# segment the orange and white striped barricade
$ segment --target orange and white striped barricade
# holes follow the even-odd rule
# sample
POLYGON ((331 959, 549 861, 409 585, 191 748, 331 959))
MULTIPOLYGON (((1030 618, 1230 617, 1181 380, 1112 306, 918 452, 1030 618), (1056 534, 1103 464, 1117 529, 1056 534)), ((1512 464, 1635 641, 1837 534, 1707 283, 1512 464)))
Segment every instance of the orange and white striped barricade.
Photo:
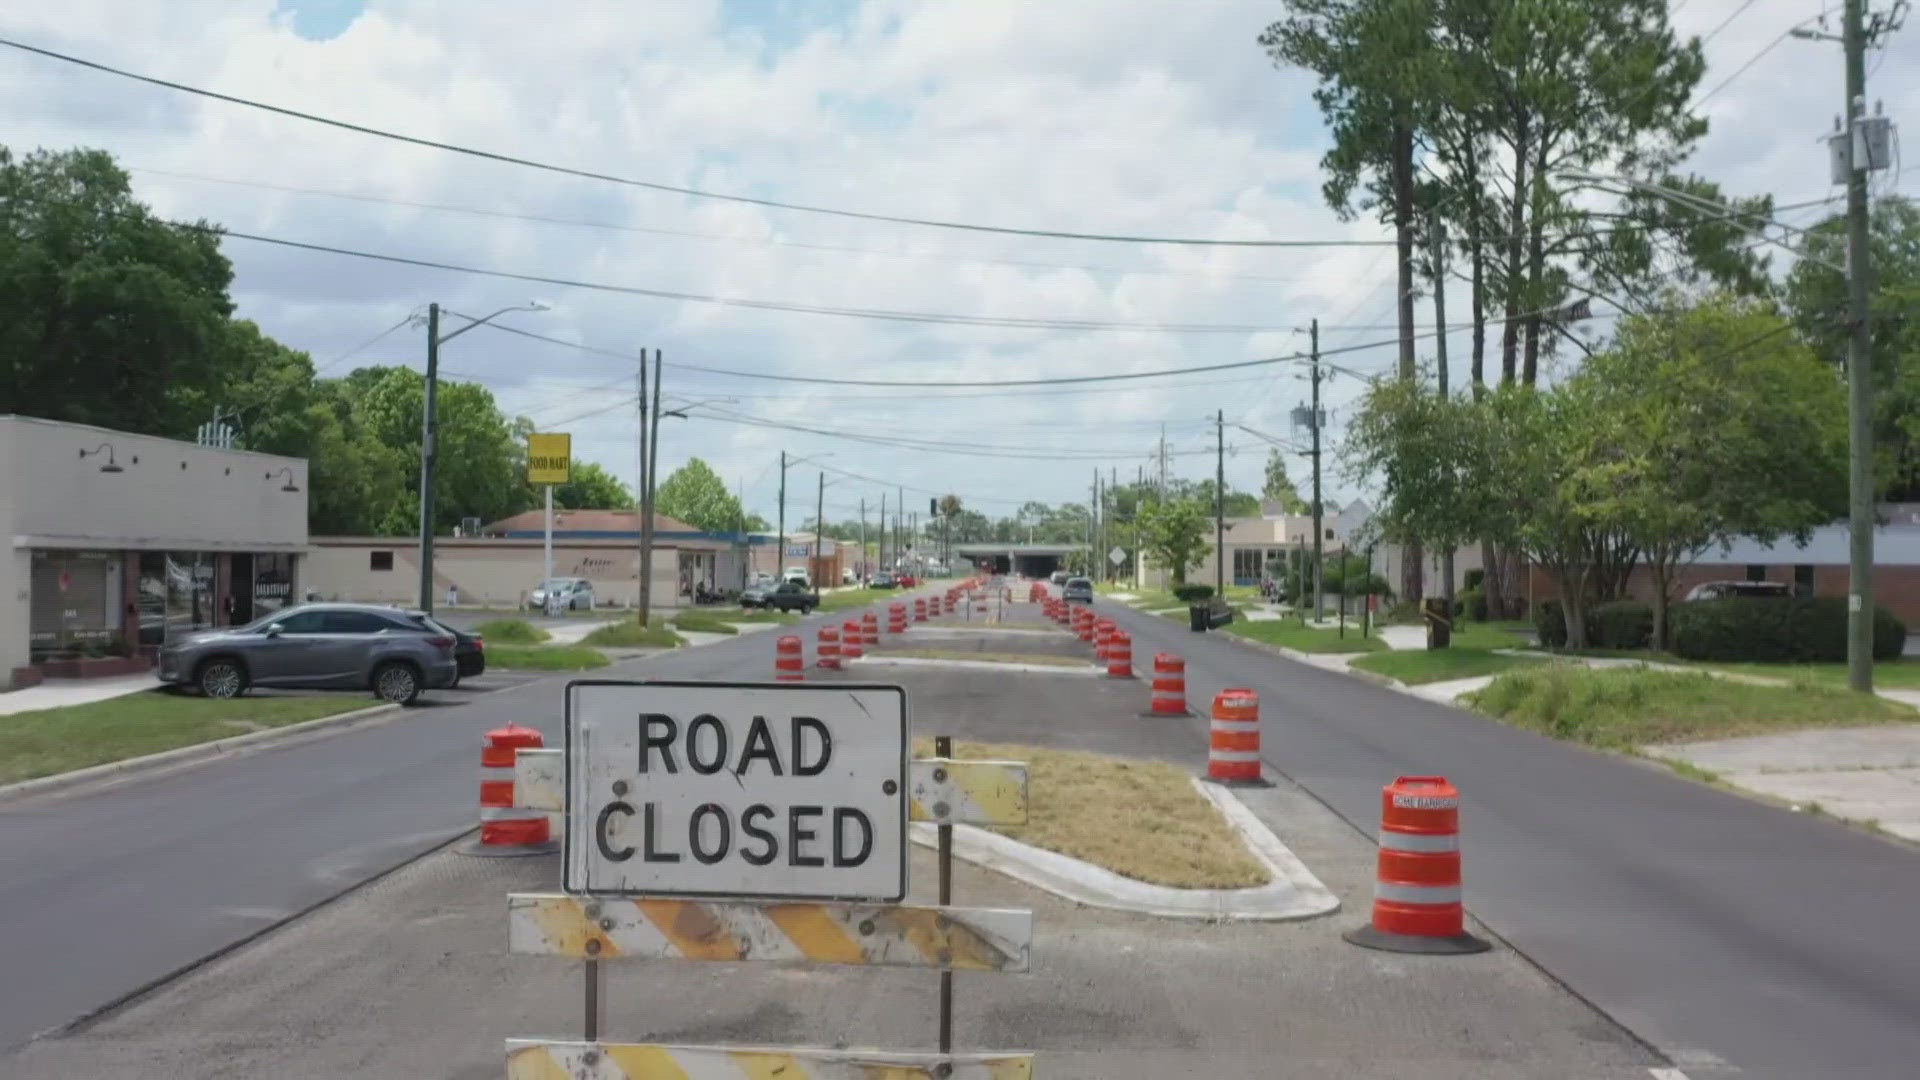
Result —
POLYGON ((1154 676, 1152 682, 1151 704, 1148 716, 1190 716, 1187 706, 1183 658, 1169 653, 1157 653, 1154 658, 1154 676))
POLYGON ((775 680, 782 682, 795 682, 804 681, 804 645, 802 639, 796 635, 781 635, 776 641, 775 680))
POLYGON ((1370 923, 1342 935, 1349 942, 1369 948, 1405 953, 1460 954, 1487 951, 1489 943, 1465 931, 1458 825, 1459 791, 1441 776, 1401 776, 1384 787, 1375 894, 1370 923))
POLYGON ((1094 622, 1094 639, 1096 660, 1103 663, 1107 660, 1108 651, 1113 636, 1117 631, 1117 626, 1111 619, 1097 618, 1094 622))
POLYGON ((1106 675, 1112 678, 1131 678, 1133 674, 1131 639, 1129 634, 1116 628, 1110 634, 1106 651, 1106 675))
POLYGON ((928 620, 927 601, 925 597, 916 597, 913 602, 913 610, 912 621, 916 623, 923 623, 928 620))
POLYGON ((870 650, 878 646, 880 641, 880 632, 877 612, 870 610, 862 613, 861 619, 863 647, 870 650))
POLYGON ((1095 642, 1096 632, 1095 626, 1096 619, 1091 612, 1083 608, 1072 608, 1075 632, 1082 642, 1091 644, 1095 642))
POLYGON ((480 831, 478 839, 460 849, 464 854, 489 857, 527 856, 557 852, 558 844, 552 839, 547 814, 520 806, 515 794, 515 755, 522 749, 542 749, 544 739, 538 730, 511 723, 484 733, 481 757, 480 802, 480 831))
POLYGON ((1257 785, 1262 784, 1257 694, 1250 689, 1230 688, 1217 693, 1212 704, 1207 780, 1227 785, 1257 785))
POLYGON ((905 603, 895 602, 889 606, 887 632, 891 634, 902 634, 906 632, 908 623, 905 603))
POLYGON ((862 643, 863 635, 860 623, 856 620, 850 619, 843 623, 841 635, 841 650, 843 659, 849 660, 862 658, 864 654, 862 643))
POLYGON ((816 667, 827 670, 839 670, 841 666, 841 651, 839 630, 832 626, 820 627, 817 634, 816 667))

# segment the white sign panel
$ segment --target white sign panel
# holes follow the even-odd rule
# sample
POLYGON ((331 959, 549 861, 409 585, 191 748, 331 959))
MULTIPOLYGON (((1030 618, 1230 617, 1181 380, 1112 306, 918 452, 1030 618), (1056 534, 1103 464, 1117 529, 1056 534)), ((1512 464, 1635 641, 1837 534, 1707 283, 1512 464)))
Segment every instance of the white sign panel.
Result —
POLYGON ((813 684, 796 685, 585 681, 569 683, 566 702, 566 810, 563 887, 569 893, 798 898, 898 902, 907 893, 908 725, 904 690, 898 686, 813 684))

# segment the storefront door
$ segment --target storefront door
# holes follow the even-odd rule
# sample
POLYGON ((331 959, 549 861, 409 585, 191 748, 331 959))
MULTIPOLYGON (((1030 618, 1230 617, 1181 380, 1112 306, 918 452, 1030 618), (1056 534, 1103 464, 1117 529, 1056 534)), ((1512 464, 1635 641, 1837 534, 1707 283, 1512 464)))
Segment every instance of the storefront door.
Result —
POLYGON ((254 597, 254 556, 247 553, 234 553, 227 556, 229 572, 227 593, 230 616, 228 625, 243 626, 252 622, 254 617, 253 603, 254 597))

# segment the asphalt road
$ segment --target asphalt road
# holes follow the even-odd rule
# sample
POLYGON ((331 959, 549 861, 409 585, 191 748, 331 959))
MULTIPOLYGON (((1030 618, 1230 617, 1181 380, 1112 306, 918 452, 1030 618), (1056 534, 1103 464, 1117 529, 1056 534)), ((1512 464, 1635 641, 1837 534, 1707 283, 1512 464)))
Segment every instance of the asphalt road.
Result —
MULTIPOLYGON (((98 1009, 458 836, 477 825, 478 754, 485 731, 511 720, 559 734, 561 675, 486 693, 432 692, 426 705, 387 722, 104 787, 0 802, 0 954, 13 978, 0 979, 0 1049, 98 1009)), ((744 635, 738 640, 616 665, 600 674, 746 678, 770 676, 771 639, 744 635)))
POLYGON ((1912 932, 1920 889, 1920 856, 1896 844, 1676 777, 1662 769, 1523 732, 1483 717, 1253 649, 1218 634, 1193 634, 1182 624, 1101 603, 1101 610, 1133 633, 1136 664, 1147 668, 1156 649, 1185 656, 1190 699, 1198 706, 1224 686, 1249 686, 1261 694, 1263 758, 1361 829, 1377 831, 1381 785, 1400 774, 1444 774, 1462 788, 1466 905, 1478 918, 1572 989, 1670 1056, 1692 1078, 1913 1077, 1920 1057, 1920 936, 1912 932))

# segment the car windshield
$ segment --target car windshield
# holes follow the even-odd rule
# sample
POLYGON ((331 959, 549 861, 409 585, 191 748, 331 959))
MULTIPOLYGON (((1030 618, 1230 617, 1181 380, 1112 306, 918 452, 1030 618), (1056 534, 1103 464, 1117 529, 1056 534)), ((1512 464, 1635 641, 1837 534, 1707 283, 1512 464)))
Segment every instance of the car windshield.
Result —
POLYGON ((1090 580, 1085 578, 1072 578, 1067 582, 1067 586, 1071 588, 1090 588, 1091 584, 1090 580))
POLYGON ((569 579, 549 579, 541 584, 541 588, 548 591, 555 591, 570 589, 574 583, 569 579))

